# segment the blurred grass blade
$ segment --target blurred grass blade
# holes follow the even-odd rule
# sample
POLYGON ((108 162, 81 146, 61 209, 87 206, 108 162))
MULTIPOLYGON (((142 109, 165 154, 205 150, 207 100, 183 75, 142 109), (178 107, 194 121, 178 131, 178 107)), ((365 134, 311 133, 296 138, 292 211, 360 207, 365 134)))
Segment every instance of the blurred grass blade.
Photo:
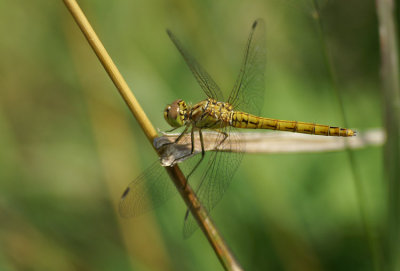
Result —
POLYGON ((387 203, 388 211, 388 215, 386 235, 386 240, 389 247, 389 270, 400 270, 400 259, 399 255, 400 247, 400 92, 398 52, 398 39, 395 18, 395 2, 390 0, 376 0, 376 5, 378 18, 381 56, 381 67, 382 93, 384 105, 384 122, 387 135, 387 142, 384 149, 384 166, 387 182, 388 199, 387 203))
MULTIPOLYGON (((371 227, 367 208, 366 204, 365 191, 361 178, 360 170, 356 162, 354 154, 350 147, 346 145, 346 150, 348 157, 353 178, 356 194, 356 199, 358 203, 361 220, 369 247, 372 258, 372 263, 374 267, 374 270, 381 270, 381 259, 380 250, 378 247, 378 243, 375 236, 374 231, 371 227)), ((332 53, 327 42, 325 34, 325 26, 322 20, 320 2, 317 0, 312 0, 314 9, 313 16, 316 21, 326 65, 329 73, 334 94, 335 94, 337 102, 339 106, 343 124, 345 127, 349 127, 342 96, 339 90, 337 76, 334 65, 332 53)))

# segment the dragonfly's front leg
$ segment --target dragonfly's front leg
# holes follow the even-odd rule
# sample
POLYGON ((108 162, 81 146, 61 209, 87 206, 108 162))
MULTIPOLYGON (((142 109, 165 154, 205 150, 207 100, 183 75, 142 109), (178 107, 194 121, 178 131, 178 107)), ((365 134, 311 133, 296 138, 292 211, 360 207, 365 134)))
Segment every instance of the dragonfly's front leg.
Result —
MULTIPOLYGON (((188 180, 189 177, 194 173, 197 168, 201 163, 203 160, 205 156, 205 148, 204 144, 203 135, 201 130, 200 128, 199 132, 201 147, 201 158, 196 164, 189 174, 187 175, 186 179, 188 180)), ((219 133, 223 134, 224 138, 220 141, 216 147, 217 148, 222 145, 225 141, 227 139, 228 135, 226 132, 222 132, 218 131, 219 133)), ((193 145, 193 143, 192 146, 192 154, 194 150, 193 145)), ((192 137, 192 143, 193 141, 193 135, 192 137)))
POLYGON ((170 133, 174 131, 179 128, 181 127, 175 127, 170 130, 167 130, 166 133, 170 133))
MULTIPOLYGON (((186 155, 182 155, 179 147, 178 144, 186 133, 190 126, 191 125, 187 125, 184 130, 176 139, 171 142, 155 143, 155 144, 159 146, 157 147, 160 154, 161 160, 160 160, 162 165, 167 166, 172 166, 179 160, 183 157, 186 157, 186 155)), ((188 151, 183 152, 186 154, 187 152, 188 151)))
MULTIPOLYGON (((193 155, 194 151, 195 144, 194 137, 194 127, 192 127, 191 132, 191 152, 188 154, 186 154, 177 158, 174 162, 176 162, 178 160, 182 160, 182 159, 187 157, 193 155)), ((178 141, 183 135, 181 134, 175 141, 174 143, 177 143, 178 141)), ((186 132, 189 126, 188 125, 184 132, 186 132)))
MULTIPOLYGON (((199 162, 197 162, 193 169, 191 171, 186 177, 186 181, 185 186, 186 188, 187 182, 190 176, 196 169, 203 159, 205 154, 203 139, 203 136, 200 129, 199 132, 200 137, 202 152, 202 156, 199 162)), ((176 160, 175 158, 174 164, 177 160, 181 160, 185 158, 194 154, 195 148, 195 144, 194 133, 195 129, 192 125, 191 134, 191 149, 190 153, 179 157, 176 160)), ((177 142, 178 139, 174 141, 177 142)), ((187 130, 186 128, 185 131, 187 130)))
MULTIPOLYGON (((165 147, 172 144, 177 144, 182 138, 189 128, 191 126, 187 125, 189 126, 186 126, 184 130, 174 141, 175 142, 169 142, 162 145, 162 147, 165 147)), ((178 128, 174 128, 170 130, 167 132, 173 131, 178 128)))
MULTIPOLYGON (((193 168, 190 173, 186 176, 186 180, 190 179, 189 178, 194 172, 201 163, 203 160, 205 155, 205 151, 204 144, 203 135, 201 129, 199 129, 199 134, 201 146, 201 157, 200 159, 193 168)), ((192 147, 191 154, 193 154, 194 150, 194 137, 193 128, 192 131, 192 147)))
MULTIPOLYGON (((204 158, 205 154, 205 151, 203 137, 201 130, 200 128, 199 133, 200 139, 202 151, 202 156, 198 163, 197 163, 188 175, 187 174, 186 180, 188 180, 189 176, 195 171, 200 164, 204 158)), ((217 132, 222 134, 224 137, 218 144, 216 147, 216 148, 222 145, 228 137, 228 134, 225 132, 217 131, 217 132)), ((190 208, 188 208, 185 214, 185 216, 184 220, 186 221, 186 218, 187 220, 189 214, 190 208)), ((200 188, 203 183, 204 179, 203 179, 199 186, 198 185, 197 190, 198 192, 200 188)))

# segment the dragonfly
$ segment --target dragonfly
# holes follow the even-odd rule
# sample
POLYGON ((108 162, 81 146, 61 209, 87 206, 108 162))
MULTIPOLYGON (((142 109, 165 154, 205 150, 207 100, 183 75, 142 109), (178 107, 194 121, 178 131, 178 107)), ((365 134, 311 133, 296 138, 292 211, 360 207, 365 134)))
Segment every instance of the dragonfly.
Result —
MULTIPOLYGON (((286 131, 316 135, 350 137, 357 133, 350 129, 312 123, 265 118, 259 116, 264 100, 264 91, 265 85, 264 72, 266 65, 265 24, 262 19, 256 19, 252 25, 245 49, 243 61, 236 81, 227 99, 225 99, 221 90, 212 78, 191 54, 187 50, 170 30, 167 30, 167 34, 182 56, 193 74, 205 95, 205 99, 193 105, 188 104, 180 98, 165 107, 164 114, 165 121, 174 129, 183 128, 181 133, 172 144, 182 144, 183 138, 189 138, 192 154, 195 146, 194 135, 198 133, 202 152, 195 159, 191 157, 180 165, 187 179, 191 183, 195 172, 199 176, 197 186, 195 190, 198 198, 208 213, 218 204, 227 190, 242 160, 245 150, 239 140, 226 140, 238 136, 237 129, 264 129, 286 131), (217 132, 215 141, 216 151, 206 152, 204 146, 203 131, 210 130, 217 132), (218 149, 233 150, 230 152, 218 151, 218 149), (209 156, 207 162, 203 162, 206 156, 209 156), (201 164, 203 170, 198 169, 201 164)), ((176 189, 171 181, 166 171, 157 161, 142 174, 130 183, 124 192, 120 201, 119 210, 122 217, 135 217, 163 204, 176 193, 176 189)), ((184 222, 183 232, 185 237, 189 237, 198 227, 194 217, 187 211, 184 222)))

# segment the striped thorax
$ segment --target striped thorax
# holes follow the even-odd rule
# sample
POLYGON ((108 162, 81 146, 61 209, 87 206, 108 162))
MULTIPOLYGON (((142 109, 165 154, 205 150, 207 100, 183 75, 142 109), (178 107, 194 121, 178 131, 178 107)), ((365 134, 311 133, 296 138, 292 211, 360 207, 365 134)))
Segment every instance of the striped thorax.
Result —
POLYGON ((165 108, 164 113, 164 117, 169 124, 173 127, 177 128, 178 127, 185 126, 190 124, 199 129, 217 129, 222 128, 228 126, 232 117, 233 112, 232 107, 230 104, 223 102, 219 102, 213 99, 207 99, 198 103, 191 107, 186 104, 183 100, 177 100, 172 103, 165 108))

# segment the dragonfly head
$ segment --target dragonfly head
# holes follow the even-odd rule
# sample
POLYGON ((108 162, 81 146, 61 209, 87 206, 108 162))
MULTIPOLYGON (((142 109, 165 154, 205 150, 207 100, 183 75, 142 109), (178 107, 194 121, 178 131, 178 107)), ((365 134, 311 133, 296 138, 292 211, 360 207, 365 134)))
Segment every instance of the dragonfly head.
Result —
POLYGON ((168 124, 175 128, 180 127, 186 124, 186 119, 185 117, 187 113, 187 106, 186 104, 183 100, 179 99, 168 105, 167 105, 164 111, 164 117, 168 124))

